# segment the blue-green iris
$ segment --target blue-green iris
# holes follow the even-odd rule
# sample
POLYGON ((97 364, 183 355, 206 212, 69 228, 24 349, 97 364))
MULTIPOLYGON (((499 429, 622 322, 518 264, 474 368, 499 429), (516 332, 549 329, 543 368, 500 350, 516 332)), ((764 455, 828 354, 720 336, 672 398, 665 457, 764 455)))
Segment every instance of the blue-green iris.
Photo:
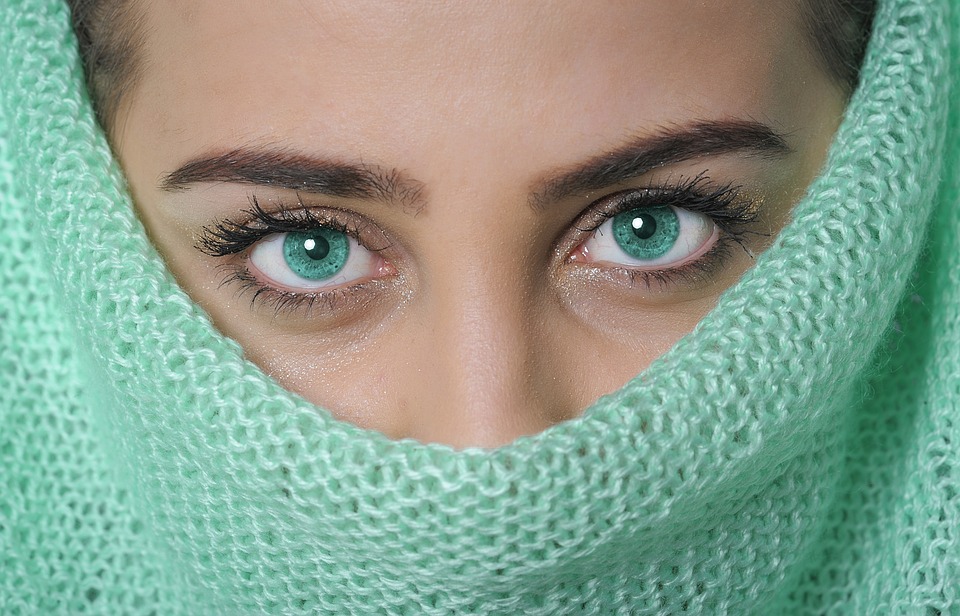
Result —
POLYGON ((318 228, 310 231, 288 233, 283 243, 283 252, 286 263, 294 273, 303 278, 311 280, 323 280, 331 277, 340 271, 346 263, 349 255, 349 241, 347 236, 342 232, 326 228, 318 228))
POLYGON ((666 255, 675 244, 680 234, 680 222, 673 208, 668 206, 656 206, 635 209, 620 213, 613 218, 612 229, 615 240, 622 250, 635 259, 653 260, 666 255))

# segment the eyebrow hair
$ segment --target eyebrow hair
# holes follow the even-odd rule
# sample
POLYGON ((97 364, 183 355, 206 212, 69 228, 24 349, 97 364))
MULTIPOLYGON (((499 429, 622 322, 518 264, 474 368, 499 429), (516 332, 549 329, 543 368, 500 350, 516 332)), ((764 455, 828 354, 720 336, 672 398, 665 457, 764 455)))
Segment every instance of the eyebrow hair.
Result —
MULTIPOLYGON (((534 208, 572 196, 607 187, 632 179, 659 167, 704 156, 732 153, 740 153, 774 159, 783 157, 792 152, 783 135, 764 124, 750 120, 726 120, 700 121, 686 126, 666 128, 657 133, 633 139, 623 146, 580 163, 567 170, 548 173, 531 193, 529 201, 534 208)), ((161 178, 160 189, 167 191, 185 190, 192 184, 210 182, 228 182, 266 186, 345 198, 372 199, 409 205, 422 202, 424 185, 398 170, 312 157, 282 149, 261 149, 239 148, 222 154, 197 157, 161 178)))
POLYGON ((553 172, 539 182, 530 197, 530 204, 538 209, 547 203, 614 185, 642 175, 656 168, 704 156, 739 153, 770 159, 783 158, 792 152, 783 135, 767 125, 752 120, 731 119, 727 120, 699 121, 687 126, 663 129, 653 135, 636 138, 622 146, 577 165, 567 171, 553 172))
POLYGON ((399 170, 313 157, 281 149, 262 149, 239 148, 222 154, 195 158, 161 178, 159 186, 163 191, 178 191, 187 189, 191 184, 211 182, 225 182, 258 185, 345 198, 372 199, 409 204, 421 201, 423 184, 407 177, 399 170))

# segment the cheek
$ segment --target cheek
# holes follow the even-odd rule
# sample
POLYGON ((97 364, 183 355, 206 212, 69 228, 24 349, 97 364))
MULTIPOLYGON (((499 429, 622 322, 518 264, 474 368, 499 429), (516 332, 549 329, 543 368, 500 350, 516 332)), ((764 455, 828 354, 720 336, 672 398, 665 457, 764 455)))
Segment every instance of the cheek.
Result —
POLYGON ((399 325, 384 326, 380 332, 342 331, 333 338, 301 334, 279 335, 267 325, 255 324, 245 329, 238 341, 242 343, 246 356, 285 388, 326 409, 335 417, 367 429, 375 430, 395 439, 412 436, 411 393, 423 389, 424 381, 411 380, 408 376, 418 368, 412 365, 420 355, 410 338, 421 332, 399 325))

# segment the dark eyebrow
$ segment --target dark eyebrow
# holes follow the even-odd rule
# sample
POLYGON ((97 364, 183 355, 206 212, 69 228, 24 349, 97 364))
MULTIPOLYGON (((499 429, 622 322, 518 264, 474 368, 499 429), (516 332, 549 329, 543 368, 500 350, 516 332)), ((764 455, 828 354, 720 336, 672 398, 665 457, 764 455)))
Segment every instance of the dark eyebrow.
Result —
POLYGON ((600 155, 570 169, 552 173, 545 179, 540 181, 530 197, 531 206, 540 207, 547 203, 614 185, 635 178, 656 168, 703 156, 733 153, 741 153, 771 159, 783 158, 792 152, 783 135, 766 125, 752 120, 731 119, 715 121, 702 121, 676 128, 666 128, 655 134, 638 138, 610 152, 600 155))
MULTIPOLYGON (((195 158, 162 178, 159 185, 165 191, 182 191, 193 184, 209 182, 228 182, 258 185, 345 198, 372 199, 409 205, 422 204, 424 188, 422 183, 406 176, 398 170, 312 157, 282 149, 260 149, 238 148, 225 153, 195 158)), ((733 153, 744 153, 767 158, 782 158, 792 151, 781 134, 764 124, 750 120, 700 121, 687 126, 664 129, 652 135, 635 139, 616 149, 593 158, 570 169, 552 173, 538 183, 529 199, 534 208, 572 196, 618 184, 644 174, 655 168, 703 156, 733 153)))
POLYGON ((167 192, 187 189, 192 184, 210 182, 225 182, 258 185, 345 198, 375 199, 409 205, 420 201, 423 188, 421 183, 407 177, 398 170, 312 157, 300 153, 279 149, 256 149, 240 148, 221 154, 195 158, 160 179, 159 187, 167 192))

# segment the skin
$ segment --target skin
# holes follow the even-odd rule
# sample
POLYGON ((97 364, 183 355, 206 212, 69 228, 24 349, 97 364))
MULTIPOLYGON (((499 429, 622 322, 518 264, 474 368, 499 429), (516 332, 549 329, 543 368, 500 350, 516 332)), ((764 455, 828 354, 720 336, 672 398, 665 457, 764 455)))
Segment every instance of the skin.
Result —
POLYGON ((239 341, 250 359, 282 384, 344 419, 394 437, 461 446, 497 446, 576 416, 600 396, 621 387, 694 327, 770 242, 820 167, 845 105, 842 90, 818 65, 804 37, 796 6, 764 0, 583 2, 463 3, 302 2, 238 3, 214 1, 144 3, 143 71, 110 130, 142 220, 176 278, 225 334, 239 341), (361 216, 387 248, 368 288, 348 300, 281 312, 225 279, 223 264, 244 265, 246 254, 215 258, 196 249, 206 227, 249 211, 251 195, 267 210, 332 207, 361 216), (580 249, 593 233, 578 230, 578 217, 599 200, 624 189, 674 184, 702 173, 714 184, 734 183, 759 204, 759 218, 722 263, 694 279, 652 284, 607 263, 590 262, 580 249), (402 174, 417 196, 395 204, 372 198, 332 197, 231 181, 199 182, 174 191, 162 188, 164 177, 190 161, 240 148, 282 150, 317 159, 356 163, 402 174), (544 181, 635 140, 703 120, 756 120, 784 135, 790 154, 762 157, 750 152, 710 153, 562 198, 531 200, 544 181))

